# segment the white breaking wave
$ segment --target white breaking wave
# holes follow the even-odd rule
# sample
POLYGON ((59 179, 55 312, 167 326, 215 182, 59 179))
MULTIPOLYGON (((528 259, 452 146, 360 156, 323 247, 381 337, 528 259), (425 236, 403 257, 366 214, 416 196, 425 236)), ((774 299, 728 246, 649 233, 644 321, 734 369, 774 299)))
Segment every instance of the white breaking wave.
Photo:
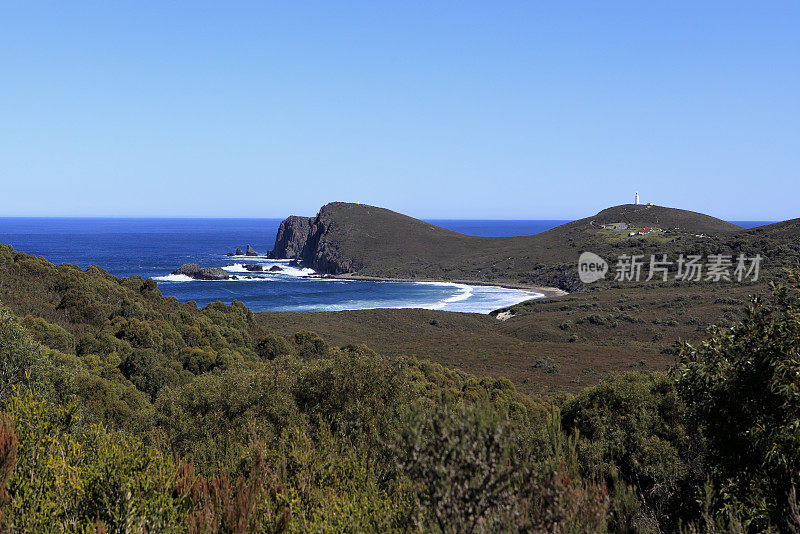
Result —
POLYGON ((432 282, 420 282, 420 284, 430 284, 443 286, 454 287, 458 289, 458 291, 455 295, 448 297, 428 306, 424 306, 425 309, 441 309, 452 303, 466 300, 473 296, 473 291, 475 286, 471 286, 463 284, 432 282))
MULTIPOLYGON (((443 299, 440 291, 428 296, 420 295, 407 299, 400 298, 390 299, 348 299, 345 292, 341 301, 333 303, 306 303, 271 309, 275 311, 332 311, 383 308, 412 308, 486 314, 498 309, 514 305, 527 300, 544 297, 543 294, 530 291, 493 286, 476 286, 452 282, 405 282, 375 281, 371 283, 387 284, 407 283, 413 285, 426 285, 452 289, 443 299)), ((263 282, 286 281, 316 274, 313 269, 300 267, 289 267, 288 263, 293 260, 276 260, 261 256, 253 257, 246 257, 246 263, 235 263, 221 268, 237 277, 237 282, 263 282), (266 270, 252 272, 245 269, 244 264, 257 264, 266 270), (269 268, 275 265, 280 266, 282 270, 269 272, 269 268)), ((152 278, 158 282, 189 282, 195 280, 185 275, 170 274, 152 278)), ((324 278, 308 278, 307 280, 331 282, 344 285, 367 283, 364 281, 322 277, 324 278)))
POLYGON ((230 273, 235 273, 242 272, 242 273, 249 272, 244 268, 243 264, 238 263, 234 263, 236 264, 225 266, 221 268, 230 273))
MULTIPOLYGON (((291 267, 285 264, 292 260, 275 260, 264 257, 251 257, 247 259, 261 259, 262 261, 252 263, 262 266, 263 271, 249 271, 245 268, 244 263, 236 263, 221 267, 225 271, 237 277, 236 280, 229 279, 220 281, 273 281, 283 276, 296 278, 315 274, 314 269, 299 267, 291 267), (281 267, 281 271, 268 271, 273 266, 277 266, 281 267)), ((153 277, 153 281, 162 282, 218 281, 221 280, 197 280, 186 275, 180 274, 168 274, 168 275, 153 277)))
MULTIPOLYGON (((456 288, 457 292, 453 295, 432 303, 421 300, 416 300, 403 302, 382 300, 351 300, 338 303, 310 303, 281 307, 274 311, 281 311, 313 312, 318 311, 339 311, 382 308, 395 309, 424 309, 487 314, 495 310, 533 299, 545 297, 542 293, 492 286, 476 286, 447 282, 408 282, 415 285, 433 285, 456 288)), ((362 283, 354 280, 319 279, 323 280, 332 280, 347 283, 362 283)), ((394 284, 398 282, 381 281, 376 283, 394 284)))
POLYGON ((169 274, 169 275, 154 277, 152 279, 158 282, 177 282, 192 281, 193 279, 187 275, 179 274, 169 274))
POLYGON ((517 304, 532 299, 542 298, 546 295, 539 293, 530 291, 506 288, 495 286, 473 286, 473 293, 472 298, 464 301, 458 301, 447 303, 442 309, 449 311, 480 313, 488 314, 492 311, 517 304))
POLYGON ((276 278, 260 276, 262 277, 247 275, 246 277, 237 275, 237 279, 217 280, 204 280, 192 278, 186 275, 178 274, 171 274, 163 276, 153 277, 151 278, 157 282, 190 282, 194 281, 199 282, 270 282, 274 282, 276 278))
POLYGON ((291 267, 287 265, 280 265, 274 259, 267 262, 258 262, 256 263, 264 269, 261 271, 249 271, 245 268, 245 264, 239 263, 221 267, 226 271, 230 273, 240 273, 252 275, 257 274, 268 275, 272 276, 277 275, 282 275, 296 277, 306 276, 315 274, 315 270, 308 268, 291 267), (268 271, 273 266, 281 267, 281 271, 268 271))

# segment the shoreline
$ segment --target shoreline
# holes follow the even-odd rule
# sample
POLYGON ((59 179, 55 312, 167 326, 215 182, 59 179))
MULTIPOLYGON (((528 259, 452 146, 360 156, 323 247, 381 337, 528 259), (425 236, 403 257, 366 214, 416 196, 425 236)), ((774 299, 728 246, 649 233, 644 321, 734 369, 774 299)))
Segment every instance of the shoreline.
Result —
POLYGON ((342 274, 343 275, 331 275, 309 276, 309 278, 325 278, 358 281, 391 282, 400 282, 411 283, 418 282, 453 283, 474 286, 488 286, 529 291, 539 293, 545 296, 539 298, 549 298, 568 295, 569 293, 558 288, 546 286, 542 286, 527 284, 465 280, 423 279, 395 278, 391 278, 360 275, 342 274))

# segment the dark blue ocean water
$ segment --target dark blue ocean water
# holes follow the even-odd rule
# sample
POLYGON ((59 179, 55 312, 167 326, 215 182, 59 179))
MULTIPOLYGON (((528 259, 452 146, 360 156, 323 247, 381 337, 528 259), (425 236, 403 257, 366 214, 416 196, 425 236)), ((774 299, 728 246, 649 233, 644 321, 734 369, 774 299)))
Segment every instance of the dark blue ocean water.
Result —
POLYGON ((779 221, 727 221, 747 229, 750 229, 765 225, 772 224, 779 221))
MULTIPOLYGON (((70 263, 84 268, 97 264, 117 276, 137 275, 156 279, 162 292, 183 301, 195 300, 200 307, 217 300, 228 303, 237 299, 256 311, 303 311, 356 309, 378 307, 420 307, 459 311, 486 312, 530 298, 529 292, 488 287, 471 287, 455 284, 436 284, 339 281, 303 278, 307 272, 289 268, 286 262, 278 262, 264 258, 230 258, 225 253, 250 244, 262 255, 272 248, 280 219, 104 219, 82 218, 0 218, 0 243, 12 245, 17 250, 44 257, 54 263, 70 263), (223 267, 242 279, 235 281, 201 281, 187 280, 169 274, 184 263, 196 263, 210 267, 223 267), (248 273, 239 267, 243 263, 260 263, 266 268, 279 264, 284 270, 279 273, 261 274, 248 273)), ((564 221, 479 221, 450 220, 433 222, 458 232, 484 236, 523 235, 540 232, 558 225, 564 221)))
POLYGON ((486 237, 505 237, 534 235, 571 221, 567 220, 467 220, 445 219, 430 219, 426 222, 454 231, 468 235, 486 237))
MULTIPOLYGON (((102 219, 80 218, 0 218, 0 241, 26 253, 43 256, 53 263, 70 263, 84 268, 97 264, 116 276, 134 275, 156 279, 162 292, 183 301, 195 300, 200 307, 217 300, 228 303, 237 299, 256 311, 307 311, 357 309, 379 307, 419 307, 457 311, 486 312, 531 298, 531 293, 501 288, 440 284, 339 281, 303 278, 307 272, 289 268, 286 263, 261 258, 230 258, 225 253, 250 244, 262 255, 273 246, 280 219, 102 219), (168 275, 184 263, 198 263, 205 267, 223 267, 242 279, 235 281, 191 281, 168 275), (265 266, 280 265, 284 270, 279 273, 251 274, 238 267, 243 263, 259 263, 265 266)), ((567 221, 430 220, 434 224, 462 233, 479 236, 507 236, 530 235, 550 229, 567 221)), ((738 222, 749 228, 755 225, 738 222)))

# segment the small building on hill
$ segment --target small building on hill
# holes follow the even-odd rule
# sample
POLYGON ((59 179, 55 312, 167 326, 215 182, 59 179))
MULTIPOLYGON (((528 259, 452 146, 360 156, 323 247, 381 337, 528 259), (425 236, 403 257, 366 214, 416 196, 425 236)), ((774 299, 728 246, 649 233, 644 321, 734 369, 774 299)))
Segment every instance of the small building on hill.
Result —
POLYGON ((643 235, 647 235, 657 230, 646 227, 643 228, 639 229, 638 231, 634 231, 629 233, 629 237, 639 236, 643 235))
POLYGON ((604 224, 603 227, 604 229, 613 230, 623 230, 628 228, 627 224, 622 222, 618 222, 616 223, 612 223, 604 224))

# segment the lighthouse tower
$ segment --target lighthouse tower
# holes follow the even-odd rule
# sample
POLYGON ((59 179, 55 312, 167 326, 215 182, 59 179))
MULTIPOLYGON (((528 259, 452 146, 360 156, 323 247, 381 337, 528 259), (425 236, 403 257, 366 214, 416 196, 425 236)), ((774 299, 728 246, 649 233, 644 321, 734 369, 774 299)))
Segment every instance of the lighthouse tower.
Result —
POLYGON ((639 197, 638 190, 635 194, 635 204, 638 205, 639 205, 639 197))

